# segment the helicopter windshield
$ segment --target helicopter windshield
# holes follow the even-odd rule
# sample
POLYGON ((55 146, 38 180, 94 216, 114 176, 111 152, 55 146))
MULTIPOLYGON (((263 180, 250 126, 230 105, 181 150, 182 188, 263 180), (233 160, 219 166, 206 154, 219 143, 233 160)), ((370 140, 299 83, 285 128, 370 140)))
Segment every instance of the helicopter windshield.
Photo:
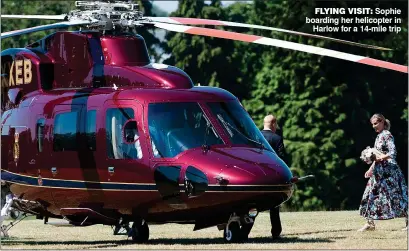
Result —
POLYGON ((258 128, 257 128, 247 112, 244 109, 237 101, 230 101, 226 102, 212 102, 207 103, 211 110, 214 115, 227 132, 227 134, 232 142, 232 144, 252 146, 253 147, 263 148, 267 150, 274 151, 265 139, 258 128))
POLYGON ((165 103, 153 103, 149 104, 148 113, 149 132, 151 137, 153 155, 157 158, 169 158, 174 157, 180 153, 189 149, 200 147, 205 144, 208 146, 220 144, 223 144, 223 142, 197 102, 189 102, 177 103, 167 102, 165 103))

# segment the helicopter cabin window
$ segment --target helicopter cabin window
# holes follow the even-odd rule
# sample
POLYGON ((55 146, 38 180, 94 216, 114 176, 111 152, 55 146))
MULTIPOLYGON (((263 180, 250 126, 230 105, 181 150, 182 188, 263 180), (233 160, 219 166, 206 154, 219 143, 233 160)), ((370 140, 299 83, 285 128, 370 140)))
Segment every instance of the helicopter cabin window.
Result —
POLYGON ((53 147, 54 151, 77 151, 77 142, 78 126, 77 122, 78 116, 78 112, 68 112, 66 113, 56 114, 53 133, 53 147))
POLYGON ((44 135, 45 119, 43 118, 39 119, 38 119, 36 126, 37 136, 37 141, 38 143, 37 148, 38 152, 42 152, 43 150, 44 139, 44 135))
POLYGON ((96 150, 96 110, 91 110, 87 112, 86 123, 86 129, 85 133, 86 135, 87 149, 94 151, 96 150))
POLYGON ((112 108, 107 110, 106 115, 106 130, 107 148, 107 152, 108 158, 113 159, 141 159, 143 155, 142 154, 142 150, 140 145, 139 134, 137 127, 137 123, 134 119, 134 112, 132 108, 112 108))

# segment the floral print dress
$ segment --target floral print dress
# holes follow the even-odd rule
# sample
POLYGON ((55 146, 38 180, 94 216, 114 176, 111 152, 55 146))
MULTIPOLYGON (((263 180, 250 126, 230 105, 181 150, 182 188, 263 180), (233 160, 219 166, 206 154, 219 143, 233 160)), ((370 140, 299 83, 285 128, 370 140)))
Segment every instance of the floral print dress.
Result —
POLYGON ((394 139, 391 133, 387 130, 384 130, 378 134, 375 143, 375 148, 385 154, 389 155, 392 158, 379 162, 377 162, 373 170, 373 174, 370 178, 366 186, 359 209, 360 215, 367 219, 382 220, 408 216, 408 189, 402 172, 395 159, 397 154, 395 148, 394 139))

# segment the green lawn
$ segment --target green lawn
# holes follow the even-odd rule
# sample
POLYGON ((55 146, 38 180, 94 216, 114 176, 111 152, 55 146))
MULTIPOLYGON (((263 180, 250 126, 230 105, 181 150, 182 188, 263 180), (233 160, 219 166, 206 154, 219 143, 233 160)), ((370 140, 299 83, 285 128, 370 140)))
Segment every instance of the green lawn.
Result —
POLYGON ((176 224, 154 225, 150 226, 150 240, 148 244, 138 245, 127 241, 127 236, 113 236, 110 227, 100 225, 80 228, 76 227, 58 227, 46 225, 40 220, 24 220, 9 231, 10 238, 1 240, 2 249, 93 249, 97 248, 116 249, 243 249, 370 249, 383 249, 408 249, 408 239, 407 232, 399 230, 404 227, 404 219, 397 219, 385 221, 377 221, 377 231, 360 233, 355 231, 365 223, 364 219, 360 217, 357 211, 334 211, 332 212, 286 212, 281 214, 283 229, 281 240, 273 241, 269 235, 270 228, 269 217, 268 213, 262 213, 257 217, 256 222, 247 242, 238 244, 224 244, 222 237, 222 232, 215 227, 193 232, 193 225, 180 225, 176 224))

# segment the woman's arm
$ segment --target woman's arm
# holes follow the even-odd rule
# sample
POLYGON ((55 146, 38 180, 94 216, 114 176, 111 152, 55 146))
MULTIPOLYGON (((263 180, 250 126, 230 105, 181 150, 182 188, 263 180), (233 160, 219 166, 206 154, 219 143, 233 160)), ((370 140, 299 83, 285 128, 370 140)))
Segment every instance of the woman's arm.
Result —
POLYGON ((371 177, 373 175, 373 171, 375 166, 375 162, 373 162, 368 170, 365 174, 364 177, 367 178, 371 177))
POLYGON ((386 160, 392 158, 388 155, 390 154, 384 154, 382 153, 381 155, 377 156, 375 161, 378 162, 386 160))

